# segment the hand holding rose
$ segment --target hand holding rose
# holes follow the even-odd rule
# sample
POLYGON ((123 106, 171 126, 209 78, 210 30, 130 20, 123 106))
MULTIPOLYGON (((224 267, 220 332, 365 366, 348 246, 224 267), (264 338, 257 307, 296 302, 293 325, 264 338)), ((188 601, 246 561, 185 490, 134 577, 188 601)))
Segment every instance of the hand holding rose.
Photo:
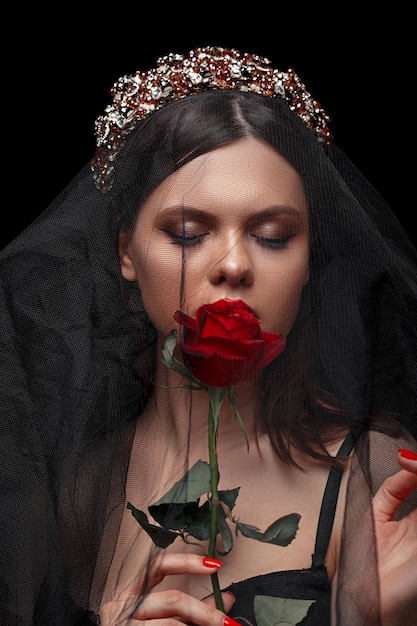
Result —
MULTIPOLYGON (((199 626, 241 626, 231 618, 226 617, 224 613, 215 608, 214 598, 212 596, 204 600, 199 600, 179 590, 155 591, 154 588, 167 576, 179 574, 197 576, 206 576, 221 567, 221 562, 210 559, 205 559, 193 554, 183 555, 162 553, 150 570, 142 574, 142 580, 138 580, 132 588, 119 592, 117 596, 103 605, 100 612, 100 626, 128 626, 132 624, 156 623, 156 620, 169 620, 170 624, 177 624, 192 623, 199 626), (146 596, 139 601, 138 588, 146 591, 146 596)), ((222 596, 225 611, 230 611, 234 602, 232 594, 225 592, 222 596)))

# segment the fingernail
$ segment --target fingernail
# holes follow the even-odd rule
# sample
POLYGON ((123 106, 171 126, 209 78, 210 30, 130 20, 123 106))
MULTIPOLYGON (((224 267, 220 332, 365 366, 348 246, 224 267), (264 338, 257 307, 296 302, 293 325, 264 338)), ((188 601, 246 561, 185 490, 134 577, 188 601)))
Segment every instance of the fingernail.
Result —
POLYGON ((399 454, 404 458, 410 459, 413 460, 417 460, 417 454, 409 450, 405 449, 399 449, 399 454))
POLYGON ((242 626, 240 623, 229 617, 226 617, 224 620, 224 626, 242 626))
POLYGON ((222 561, 213 558, 203 557, 202 560, 203 565, 210 568, 216 567, 214 568, 219 568, 223 565, 222 561))

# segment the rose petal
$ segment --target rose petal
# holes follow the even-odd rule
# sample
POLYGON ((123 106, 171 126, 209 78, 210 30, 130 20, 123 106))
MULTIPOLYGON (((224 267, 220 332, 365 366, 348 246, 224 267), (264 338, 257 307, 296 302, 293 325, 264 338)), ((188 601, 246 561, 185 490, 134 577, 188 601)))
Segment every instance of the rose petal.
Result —
POLYGON ((213 303, 201 306, 197 311, 195 319, 179 311, 175 312, 174 319, 186 328, 181 345, 186 366, 192 371, 193 375, 207 385, 227 387, 255 376, 257 371, 271 362, 286 346, 286 339, 280 335, 262 331, 259 320, 253 310, 242 300, 221 299, 213 303))

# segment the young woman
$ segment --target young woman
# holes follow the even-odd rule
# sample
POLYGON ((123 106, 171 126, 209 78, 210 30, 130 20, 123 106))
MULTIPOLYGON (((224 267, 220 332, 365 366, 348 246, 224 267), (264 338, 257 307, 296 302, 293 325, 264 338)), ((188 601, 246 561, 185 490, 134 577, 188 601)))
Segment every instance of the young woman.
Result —
MULTIPOLYGON (((120 78, 113 89, 114 100, 97 123, 98 149, 93 160, 46 213, 1 253, 5 294, 4 333, 6 417, 2 547, 2 613, 10 624, 195 625, 271 624, 410 625, 417 614, 417 583, 413 574, 417 553, 417 444, 415 438, 417 375, 417 254, 390 210, 333 142, 326 115, 294 73, 274 71, 264 59, 232 50, 208 48, 160 59, 156 70, 120 78), (224 524, 241 529, 218 537, 214 553, 209 539, 189 532, 161 546, 151 511, 196 464, 209 462, 209 396, 207 387, 233 391, 222 402, 215 439, 220 491, 238 490, 233 506, 223 506, 224 524), (215 348, 208 354, 199 315, 202 307, 215 312, 209 324, 215 348), (298 521, 286 541, 268 530, 287 516, 298 521), (259 344, 272 350, 239 375, 259 344), (196 350, 206 387, 190 386, 183 364, 201 381, 196 350), (171 331, 176 331, 175 368, 165 352, 171 331), (230 334, 244 352, 228 354, 230 334), (221 601, 213 593, 213 575, 218 577, 221 601), (226 318, 227 334, 216 330, 226 318)), ((177 518, 176 500, 165 500, 172 525, 177 518)), ((210 501, 210 488, 197 503, 210 501)), ((196 519, 195 506, 184 527, 196 519)), ((194 483, 181 483, 192 492, 194 483)))

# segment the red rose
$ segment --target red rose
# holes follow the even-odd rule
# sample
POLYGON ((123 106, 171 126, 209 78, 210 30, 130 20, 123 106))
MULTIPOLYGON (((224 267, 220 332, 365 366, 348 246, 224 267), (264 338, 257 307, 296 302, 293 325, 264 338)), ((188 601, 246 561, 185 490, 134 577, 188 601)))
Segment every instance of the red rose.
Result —
POLYGON ((201 306, 197 311, 195 319, 179 311, 174 314, 174 319, 185 328, 181 345, 185 364, 196 378, 206 385, 214 387, 229 387, 237 383, 253 378, 259 369, 269 364, 286 347, 286 340, 283 336, 262 331, 259 321, 252 309, 242 300, 221 299, 216 302, 201 306))

